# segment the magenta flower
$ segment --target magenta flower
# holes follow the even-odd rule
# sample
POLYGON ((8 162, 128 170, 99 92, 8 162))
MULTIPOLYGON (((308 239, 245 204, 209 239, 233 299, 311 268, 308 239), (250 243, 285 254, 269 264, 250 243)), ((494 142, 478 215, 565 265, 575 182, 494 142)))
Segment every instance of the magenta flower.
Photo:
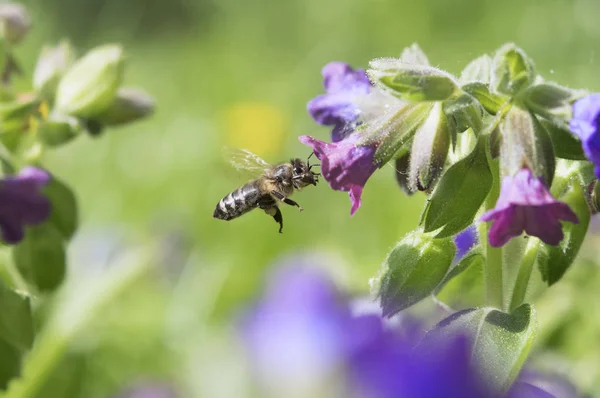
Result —
POLYGON ((9 176, 0 180, 0 227, 2 238, 7 244, 15 244, 23 239, 25 226, 34 225, 41 223, 49 217, 51 209, 50 200, 39 191, 50 181, 50 175, 44 170, 34 167, 25 167, 17 176, 9 176))
POLYGON ((586 156, 595 166, 595 175, 600 179, 600 93, 596 93, 587 96, 575 102, 573 106, 573 116, 569 124, 571 129, 580 139, 586 156))
POLYGON ((560 202, 554 199, 540 179, 534 176, 531 170, 527 168, 523 168, 514 175, 504 177, 499 198, 494 209, 487 212, 481 217, 481 221, 494 221, 489 233, 489 241, 492 246, 499 247, 505 244, 513 237, 518 236, 524 231, 529 235, 538 237, 544 242, 551 245, 557 245, 564 237, 560 221, 567 221, 578 224, 578 218, 566 203, 560 202))
POLYGON ((360 69, 353 70, 349 65, 341 62, 331 62, 322 69, 322 72, 326 94, 317 96, 307 104, 307 109, 315 121, 323 125, 330 125, 334 126, 332 133, 332 141, 336 142, 340 141, 350 134, 356 126, 358 117, 360 112, 355 102, 355 98, 367 95, 371 90, 371 84, 364 70, 360 69))
POLYGON ((356 143, 360 137, 358 134, 352 134, 342 141, 331 143, 327 143, 308 136, 303 136, 299 137, 300 142, 313 148, 314 153, 321 162, 321 173, 332 189, 341 191, 348 192, 352 203, 351 214, 352 216, 361 205, 361 197, 364 186, 371 175, 378 167, 374 160, 375 146, 358 146, 356 143))

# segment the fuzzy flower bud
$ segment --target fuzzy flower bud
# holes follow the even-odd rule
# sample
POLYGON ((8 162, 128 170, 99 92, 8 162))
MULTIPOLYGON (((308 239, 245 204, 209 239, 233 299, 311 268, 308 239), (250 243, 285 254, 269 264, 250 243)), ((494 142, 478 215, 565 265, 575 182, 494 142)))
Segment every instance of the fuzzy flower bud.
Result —
POLYGON ((17 44, 23 40, 29 30, 31 23, 29 14, 23 5, 15 3, 5 3, 0 5, 0 33, 7 42, 11 44, 17 44))
POLYGON ((120 88, 117 92, 115 99, 108 109, 93 119, 104 125, 111 126, 126 124, 139 120, 153 113, 155 106, 153 98, 143 90, 131 88, 120 88))
POLYGON ((48 98, 54 98, 55 92, 60 80, 70 66, 73 60, 73 51, 71 46, 67 41, 63 41, 57 47, 45 47, 42 52, 37 62, 33 77, 33 85, 37 92, 48 98))
POLYGON ((92 118, 104 112, 113 102, 122 79, 124 58, 122 48, 116 45, 105 45, 92 50, 74 64, 67 72, 61 80, 58 86, 56 98, 56 107, 62 113, 84 118, 92 118))
POLYGON ((448 152, 450 141, 447 119, 443 111, 441 102, 436 102, 428 116, 415 134, 411 154, 409 177, 410 184, 413 190, 417 189, 423 191, 431 189, 436 180, 441 174, 448 152))

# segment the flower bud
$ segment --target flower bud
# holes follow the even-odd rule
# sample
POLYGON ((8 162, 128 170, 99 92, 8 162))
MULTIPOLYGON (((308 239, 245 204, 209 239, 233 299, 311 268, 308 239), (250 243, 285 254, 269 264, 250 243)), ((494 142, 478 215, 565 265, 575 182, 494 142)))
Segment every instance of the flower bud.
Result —
POLYGON ((440 101, 445 100, 455 95, 460 91, 453 77, 447 73, 436 68, 424 65, 412 64, 405 63, 398 59, 385 58, 383 59, 377 59, 370 62, 370 68, 367 72, 372 81, 382 89, 397 97, 413 102, 430 101, 440 101))
POLYGON ((117 45, 105 45, 92 50, 74 64, 63 77, 58 85, 56 99, 56 107, 60 112, 73 116, 85 118, 92 118, 104 112, 113 102, 122 79, 124 58, 121 47, 117 45))
POLYGON ((36 91, 46 98, 53 99, 60 80, 67 70, 73 61, 73 51, 71 45, 66 41, 62 41, 57 47, 45 47, 39 57, 36 66, 33 77, 33 85, 36 91))
POLYGON ((150 115, 154 110, 155 105, 152 97, 145 92, 141 90, 130 88, 120 88, 117 92, 115 99, 108 109, 93 119, 107 126, 120 125, 130 123, 150 115))
POLYGON ((409 179, 410 153, 407 148, 401 155, 396 158, 395 165, 395 175, 397 183, 404 193, 411 196, 414 192, 410 185, 409 179))
POLYGON ((492 90, 498 93, 513 96, 520 92, 534 83, 536 75, 533 62, 526 54, 523 50, 511 43, 503 46, 496 52, 493 60, 491 86, 492 90))
POLYGON ((31 24, 30 17, 27 11, 23 5, 15 3, 5 3, 0 5, 0 32, 3 38, 10 44, 17 44, 22 41, 28 32, 31 24))
POLYGON ((573 114, 571 104, 578 98, 583 96, 583 92, 578 90, 574 90, 552 83, 542 83, 529 88, 523 94, 523 103, 527 108, 536 114, 551 120, 570 120, 573 114))
POLYGON ((411 152, 411 156, 409 178, 411 188, 426 191, 430 190, 437 179, 441 174, 447 156, 450 143, 450 137, 448 127, 448 122, 443 110, 441 102, 436 102, 428 116, 418 130, 415 135, 411 152))
POLYGON ((469 63, 463 70, 460 77, 459 82, 463 85, 471 83, 478 83, 489 84, 491 75, 492 65, 492 60, 487 54, 477 58, 469 63))
POLYGON ((507 113, 500 125, 501 142, 500 153, 502 175, 513 176, 524 167, 531 169, 535 177, 542 177, 546 186, 551 186, 555 167, 555 156, 551 140, 547 132, 535 116, 529 112, 513 106, 507 113))

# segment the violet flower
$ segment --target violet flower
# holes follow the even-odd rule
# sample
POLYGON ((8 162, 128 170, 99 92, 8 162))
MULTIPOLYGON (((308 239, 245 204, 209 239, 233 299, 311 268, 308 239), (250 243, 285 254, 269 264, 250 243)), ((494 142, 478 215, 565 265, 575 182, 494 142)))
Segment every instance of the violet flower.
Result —
POLYGON ((596 166, 594 167, 596 177, 600 178, 600 93, 595 93, 587 96, 576 101, 573 106, 573 116, 569 124, 571 130, 580 138, 586 157, 596 166))
POLYGON ((354 100, 358 97, 367 95, 371 90, 371 84, 364 70, 360 69, 353 70, 349 65, 341 62, 331 62, 322 69, 323 80, 326 94, 317 96, 307 104, 307 108, 314 120, 320 124, 334 126, 332 133, 332 141, 337 142, 342 140, 352 132, 356 126, 358 117, 360 112, 354 100))
POLYGON ((304 144, 312 147, 316 156, 321 162, 321 173, 332 189, 341 191, 348 192, 352 206, 351 211, 352 216, 361 205, 361 197, 364 186, 368 179, 378 166, 374 161, 375 146, 360 146, 356 144, 360 137, 358 133, 354 133, 342 141, 331 143, 324 142, 309 136, 302 136, 298 139, 304 144))
POLYGON ((271 396, 321 396, 394 398, 403 396, 420 398, 441 396, 471 398, 488 397, 471 368, 469 346, 463 338, 451 340, 426 353, 414 351, 411 342, 402 339, 376 314, 353 314, 348 303, 342 299, 329 279, 316 269, 304 267, 285 267, 278 271, 268 285, 264 298, 252 311, 244 324, 243 337, 250 354, 251 364, 259 385, 271 396), (336 394, 323 394, 335 390, 336 394))
POLYGON ((481 221, 493 221, 489 234, 489 241, 492 246, 499 247, 505 244, 513 237, 519 236, 523 231, 532 236, 536 236, 546 243, 552 245, 557 245, 564 237, 560 220, 578 223, 578 218, 566 203, 560 202, 554 199, 542 181, 533 175, 532 171, 527 168, 522 168, 513 176, 505 176, 502 182, 500 195, 494 209, 487 212, 481 217, 481 221))
POLYGON ((7 244, 15 244, 22 240, 24 236, 24 230, 26 226, 35 225, 43 222, 49 217, 51 209, 51 204, 48 198, 39 191, 50 181, 50 175, 44 170, 34 167, 25 167, 15 176, 8 176, 0 180, 0 227, 2 238, 7 244))
POLYGON ((471 248, 476 245, 478 240, 477 236, 477 232, 476 227, 472 225, 459 233, 454 237, 454 241, 456 248, 455 261, 459 261, 464 255, 468 253, 471 248))

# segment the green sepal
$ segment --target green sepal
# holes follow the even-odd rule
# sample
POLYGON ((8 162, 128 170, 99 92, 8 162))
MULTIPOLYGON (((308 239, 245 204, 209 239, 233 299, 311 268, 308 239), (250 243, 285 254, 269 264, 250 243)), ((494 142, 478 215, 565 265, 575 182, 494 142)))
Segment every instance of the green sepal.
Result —
POLYGON ((465 85, 471 83, 481 83, 485 85, 489 85, 491 79, 492 65, 492 60, 490 56, 486 54, 475 59, 468 64, 463 70, 460 77, 459 81, 461 85, 465 85))
POLYGON ((522 49, 511 43, 501 47, 496 53, 493 59, 491 90, 494 92, 510 96, 515 96, 534 83, 536 75, 533 62, 522 49))
POLYGON ((600 181, 595 181, 593 185, 592 191, 590 197, 590 202, 595 213, 599 213, 600 211, 600 181))
POLYGON ((484 278, 484 270, 485 258, 480 249, 476 247, 466 254, 459 262, 456 266, 452 268, 434 292, 437 299, 454 309, 461 309, 473 307, 479 307, 485 305, 484 278))
POLYGON ((395 162, 395 174, 396 180, 399 186, 405 194, 410 195, 414 194, 414 190, 410 187, 409 180, 410 151, 406 150, 397 155, 395 162))
POLYGON ((528 304, 523 304, 510 313, 505 313, 493 308, 473 308, 460 311, 455 313, 443 320, 433 329, 425 334, 423 339, 415 349, 425 349, 429 346, 460 336, 466 336, 470 343, 472 369, 477 370, 484 385, 491 389, 492 396, 504 396, 519 374, 530 351, 536 331, 536 316, 534 308, 528 304))
MULTIPOLYGON (((483 115, 483 109, 480 103, 472 96, 466 93, 465 93, 456 98, 442 102, 443 104, 444 112, 447 117, 451 136, 456 138, 456 134, 462 133, 471 128, 477 136, 482 131, 483 125, 482 121, 483 115)), ((453 137, 453 142, 456 140, 453 137)))
POLYGON ((41 141, 48 147, 57 147, 65 144, 71 141, 75 138, 82 132, 83 128, 79 120, 73 117, 67 116, 52 115, 49 119, 41 121, 38 128, 38 135, 41 141))
POLYGON ((399 151, 408 143, 412 141, 415 133, 419 127, 427 117, 433 105, 429 103, 417 103, 404 106, 388 118, 369 125, 362 131, 361 138, 357 145, 367 145, 376 144, 376 150, 374 156, 374 162, 381 167, 394 158, 399 151))
POLYGON ((29 283, 35 286, 41 291, 51 291, 56 289, 64 279, 66 270, 66 255, 63 240, 63 236, 55 226, 51 222, 46 222, 40 225, 28 228, 22 242, 13 248, 13 257, 16 265, 24 279, 29 283))
POLYGON ((451 238, 443 239, 435 239, 429 234, 424 234, 417 231, 409 234, 397 243, 384 261, 378 278, 379 282, 377 292, 381 305, 383 316, 389 317, 415 304, 430 295, 443 279, 452 262, 456 248, 451 238))
POLYGON ((568 269, 573 263, 580 249, 587 232, 589 225, 591 216, 582 186, 576 180, 564 195, 557 198, 567 204, 575 213, 579 219, 579 223, 563 223, 562 227, 564 235, 564 239, 556 246, 548 245, 540 242, 540 248, 537 259, 537 263, 543 280, 550 286, 560 280, 568 269))
POLYGON ((426 214, 424 218, 424 232, 430 232, 442 228, 436 237, 441 238, 454 235, 471 225, 477 212, 483 203, 491 188, 493 179, 485 153, 486 139, 482 137, 478 141, 475 148, 469 155, 452 165, 444 174, 427 204, 426 214))
POLYGON ((18 293, 6 286, 4 282, 0 281, 0 339, 5 341, 22 352, 31 348, 34 338, 34 330, 30 296, 18 293))
POLYGON ((460 89, 452 76, 445 72, 433 67, 422 65, 404 63, 397 59, 386 58, 382 59, 377 59, 370 62, 370 68, 367 72, 373 82, 385 91, 399 98, 412 102, 435 101, 442 101, 450 98, 460 93, 460 89))
POLYGON ((547 132, 549 137, 552 142, 555 156, 559 158, 571 160, 586 160, 586 159, 581 142, 566 126, 564 127, 559 126, 554 123, 544 119, 543 118, 540 122, 547 132))
POLYGON ((52 210, 49 219, 49 221, 63 237, 66 240, 70 240, 73 236, 77 229, 79 216, 76 198, 72 190, 63 182, 53 175, 51 181, 44 187, 43 192, 50 200, 52 204, 52 210))
POLYGON ((488 85, 483 83, 477 82, 473 82, 462 86, 462 90, 475 98, 481 105, 489 114, 494 115, 502 108, 507 101, 507 97, 490 92, 488 85))

